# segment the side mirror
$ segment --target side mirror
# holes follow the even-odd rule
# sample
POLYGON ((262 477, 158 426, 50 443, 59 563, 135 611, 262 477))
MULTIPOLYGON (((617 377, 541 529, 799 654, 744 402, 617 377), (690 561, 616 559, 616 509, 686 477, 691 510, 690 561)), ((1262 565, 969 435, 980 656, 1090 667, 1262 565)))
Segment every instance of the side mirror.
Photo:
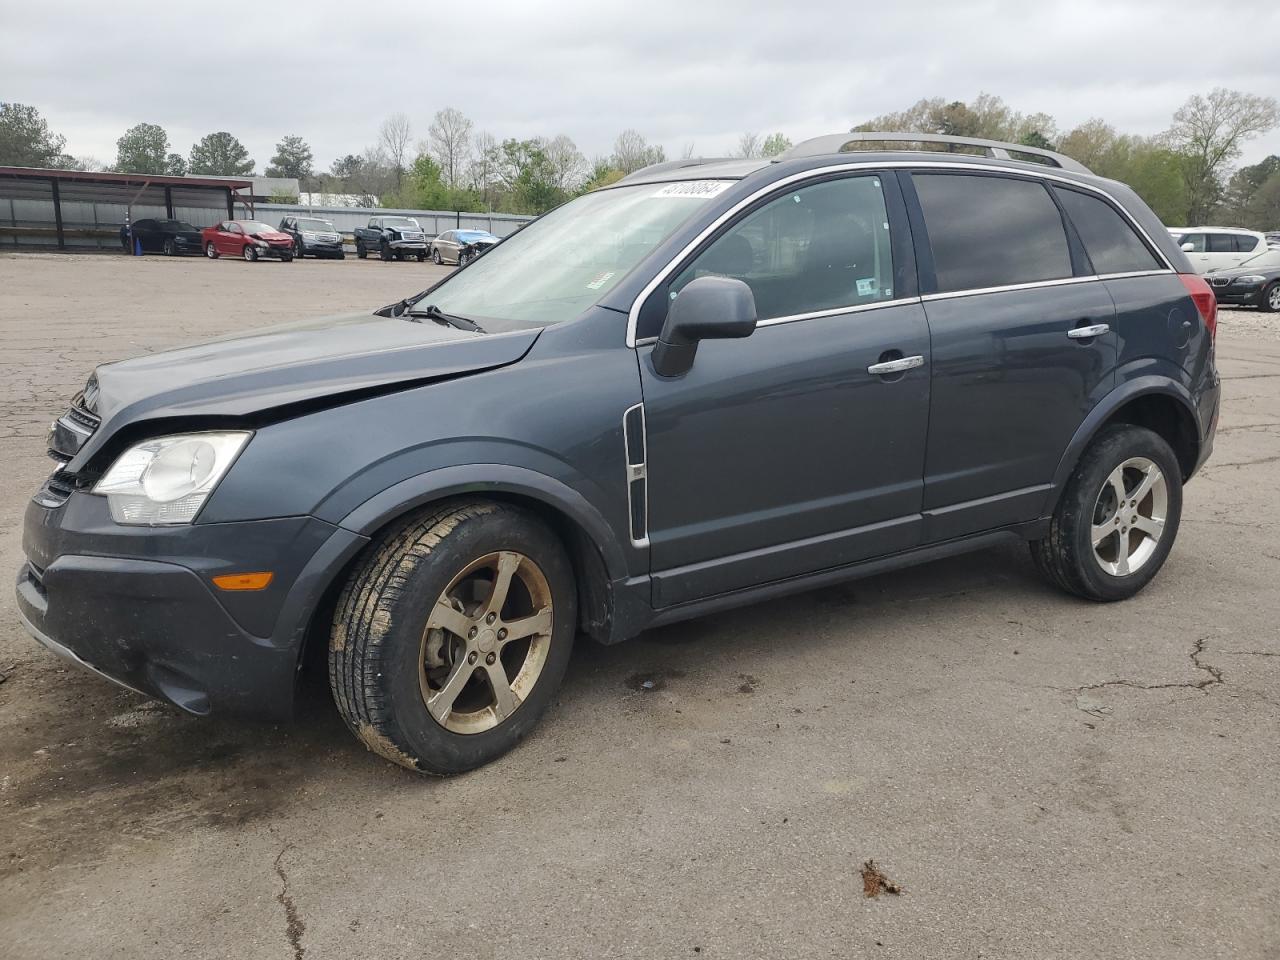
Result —
POLYGON ((1184 242, 1181 246, 1181 250, 1185 252, 1194 252, 1194 244, 1190 242, 1184 242))
POLYGON ((652 356, 655 371, 662 377, 681 376, 691 368, 700 341, 706 339, 744 338, 752 334, 757 326, 757 312, 753 294, 749 286, 740 280, 721 277, 707 276, 690 281, 669 305, 667 316, 652 356))

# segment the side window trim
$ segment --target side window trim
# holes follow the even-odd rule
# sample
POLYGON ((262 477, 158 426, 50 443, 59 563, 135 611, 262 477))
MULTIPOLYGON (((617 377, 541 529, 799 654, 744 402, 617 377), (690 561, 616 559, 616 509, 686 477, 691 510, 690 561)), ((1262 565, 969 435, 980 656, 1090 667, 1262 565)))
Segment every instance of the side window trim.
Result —
POLYGON ((639 336, 638 329, 647 321, 652 322, 658 309, 665 318, 670 285, 686 268, 719 239, 757 211, 786 194, 829 181, 868 177, 879 179, 889 221, 890 247, 893 259, 894 295, 892 299, 867 304, 851 305, 804 313, 780 316, 759 321, 759 327, 881 308, 919 301, 919 290, 907 211, 895 171, 891 169, 868 168, 851 171, 832 171, 819 168, 809 177, 799 181, 778 184, 776 188, 754 198, 750 204, 737 211, 692 249, 666 266, 662 279, 645 298, 638 311, 636 345, 657 339, 655 334, 639 336))

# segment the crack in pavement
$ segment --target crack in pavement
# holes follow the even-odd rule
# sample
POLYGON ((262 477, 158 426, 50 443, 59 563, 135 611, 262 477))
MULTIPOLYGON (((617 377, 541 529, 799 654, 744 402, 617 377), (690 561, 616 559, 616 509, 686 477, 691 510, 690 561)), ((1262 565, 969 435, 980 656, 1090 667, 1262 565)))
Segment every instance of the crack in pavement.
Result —
POLYGON ((1097 715, 1101 711, 1101 707, 1085 707, 1080 705, 1079 698, 1088 691, 1118 686, 1146 690, 1177 689, 1193 689, 1208 694, 1208 688, 1225 683, 1222 669, 1201 661, 1209 637, 1197 639, 1189 656, 1195 668, 1209 675, 1198 681, 1170 682, 1151 684, 1129 679, 1112 680, 1078 687, 1072 691, 1078 696, 1077 707, 1084 712, 1097 715))
POLYGON ((275 898, 285 911, 286 923, 286 935, 293 952, 294 960, 303 960, 306 950, 301 944, 301 938, 306 929, 290 893, 288 877, 282 865, 282 859, 292 845, 286 843, 275 859, 273 867, 283 886, 275 898))

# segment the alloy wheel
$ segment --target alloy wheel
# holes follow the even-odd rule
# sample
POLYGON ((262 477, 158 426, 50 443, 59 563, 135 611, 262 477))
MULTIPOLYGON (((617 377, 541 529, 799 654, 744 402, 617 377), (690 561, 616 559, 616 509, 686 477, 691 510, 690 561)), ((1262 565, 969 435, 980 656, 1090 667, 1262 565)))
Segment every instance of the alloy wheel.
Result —
POLYGON ((1168 504, 1168 488, 1164 474, 1158 465, 1146 457, 1133 457, 1118 465, 1107 478, 1096 500, 1092 518, 1091 541, 1095 559, 1104 571, 1113 576, 1124 577, 1138 571, 1154 554, 1164 533, 1168 504))
POLYGON ((1268 302, 1271 310, 1275 312, 1280 312, 1280 283, 1274 283, 1271 288, 1268 295, 1268 302))
POLYGON ((554 615, 551 591, 546 575, 528 556, 512 551, 500 551, 477 558, 456 575, 436 601, 423 632, 419 672, 420 691, 429 713, 441 726, 453 733, 472 734, 488 731, 505 721, 528 697, 541 674, 550 649, 554 615))

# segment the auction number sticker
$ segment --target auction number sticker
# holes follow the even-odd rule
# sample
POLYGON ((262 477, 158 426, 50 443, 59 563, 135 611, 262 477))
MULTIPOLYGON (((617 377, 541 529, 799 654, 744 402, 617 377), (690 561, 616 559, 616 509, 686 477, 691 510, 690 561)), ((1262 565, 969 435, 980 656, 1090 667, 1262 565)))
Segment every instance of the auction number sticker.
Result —
POLYGON ((717 196, 732 186, 735 181, 710 180, 698 180, 669 183, 664 185, 652 196, 656 198, 674 198, 707 199, 717 196))

